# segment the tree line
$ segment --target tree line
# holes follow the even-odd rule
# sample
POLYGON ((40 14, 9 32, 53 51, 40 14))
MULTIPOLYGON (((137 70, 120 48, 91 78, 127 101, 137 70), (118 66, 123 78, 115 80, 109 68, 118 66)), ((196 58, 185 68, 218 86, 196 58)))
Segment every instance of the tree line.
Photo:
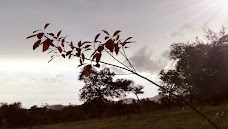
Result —
POLYGON ((84 120, 96 118, 104 118, 113 117, 128 116, 134 114, 144 113, 149 112, 162 110, 166 109, 166 105, 155 102, 148 99, 144 99, 139 101, 135 100, 130 104, 125 104, 124 101, 107 101, 103 104, 101 108, 96 105, 99 104, 99 100, 95 99, 85 103, 81 105, 68 105, 61 109, 50 109, 48 104, 44 106, 40 107, 35 105, 28 109, 22 108, 22 103, 18 102, 12 104, 2 103, 0 107, 0 129, 14 128, 25 127, 37 125, 45 125, 57 123, 67 122, 71 122, 84 120))

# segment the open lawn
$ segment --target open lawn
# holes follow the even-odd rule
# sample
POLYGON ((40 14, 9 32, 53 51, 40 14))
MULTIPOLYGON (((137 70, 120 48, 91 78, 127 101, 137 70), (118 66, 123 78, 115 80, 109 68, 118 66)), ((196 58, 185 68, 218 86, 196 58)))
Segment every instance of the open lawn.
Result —
MULTIPOLYGON (((95 119, 76 122, 65 123, 43 126, 38 126, 23 128, 24 129, 212 129, 211 125, 208 123, 200 116, 196 113, 189 109, 184 109, 186 110, 166 111, 161 111, 146 113, 138 115, 133 115, 121 117, 117 117, 100 119, 95 119)), ((227 108, 225 104, 220 106, 212 107, 207 107, 200 110, 208 116, 212 118, 216 123, 220 125, 222 129, 228 129, 228 121, 219 120, 215 117, 215 113, 219 110, 223 108, 227 108)), ((224 115, 228 116, 226 111, 224 115)))

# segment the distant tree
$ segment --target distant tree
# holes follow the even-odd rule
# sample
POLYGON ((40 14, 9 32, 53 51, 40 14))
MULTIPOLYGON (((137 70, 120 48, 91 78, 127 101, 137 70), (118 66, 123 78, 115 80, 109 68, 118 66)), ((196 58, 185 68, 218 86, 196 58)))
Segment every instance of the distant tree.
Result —
MULTIPOLYGON (((97 34, 92 42, 90 41, 84 41, 86 42, 79 41, 76 46, 74 45, 72 41, 70 42, 66 41, 66 36, 60 36, 62 31, 60 31, 56 34, 52 33, 48 33, 46 30, 49 25, 49 23, 48 23, 44 25, 44 30, 37 30, 33 32, 34 34, 32 35, 27 37, 28 40, 28 38, 37 37, 38 40, 34 43, 33 48, 34 50, 38 48, 38 47, 42 45, 42 51, 45 52, 50 49, 49 53, 53 53, 49 62, 55 58, 60 56, 64 58, 69 57, 67 58, 72 59, 74 57, 78 57, 79 59, 79 66, 84 66, 85 71, 83 74, 88 77, 92 72, 92 67, 100 67, 100 63, 119 68, 127 71, 140 77, 165 90, 169 91, 163 87, 159 85, 153 81, 137 73, 137 72, 129 60, 127 56, 125 50, 130 47, 127 46, 127 45, 135 42, 131 41, 132 37, 129 37, 125 39, 121 39, 120 36, 120 30, 115 31, 112 35, 107 31, 102 29, 102 33, 104 36, 102 39, 98 37, 101 35, 101 33, 97 34), (112 58, 118 62, 121 66, 117 65, 107 62, 101 61, 102 56, 104 53, 108 54, 112 58), (121 62, 121 61, 117 59, 116 55, 121 55, 127 62, 129 64, 125 64, 121 62), (88 52, 86 55, 86 51, 90 51, 91 56, 88 56, 88 52), (86 62, 86 60, 88 61, 89 60, 91 62, 86 62)), ((190 104, 188 102, 181 98, 177 95, 171 92, 170 92, 172 95, 176 97, 182 101, 190 107, 196 112, 209 121, 214 127, 218 129, 219 127, 209 119, 190 104)))
POLYGON ((114 86, 113 77, 115 75, 114 72, 111 72, 110 69, 106 68, 98 72, 96 69, 92 69, 91 72, 92 73, 88 76, 85 76, 84 73, 84 68, 81 72, 79 76, 79 80, 82 80, 85 84, 81 90, 80 88, 80 99, 83 101, 90 101, 96 99, 97 99, 101 102, 105 102, 106 101, 110 98, 117 97, 117 98, 120 97, 124 95, 124 91, 114 86))
POLYGON ((113 78, 115 75, 115 73, 110 71, 110 69, 108 68, 104 68, 103 70, 99 71, 93 68, 91 71, 91 74, 88 76, 84 75, 85 69, 84 69, 80 72, 79 79, 80 80, 84 81, 85 85, 83 87, 80 91, 80 99, 84 101, 90 101, 96 99, 100 101, 100 102, 104 102, 111 98, 121 98, 125 97, 127 93, 131 92, 136 95, 137 99, 138 98, 138 94, 142 94, 143 92, 142 90, 143 88, 144 87, 139 85, 135 86, 133 81, 132 80, 124 79, 118 79, 115 81, 114 82, 113 78))
POLYGON ((135 85, 133 81, 132 80, 124 79, 118 79, 115 81, 115 85, 118 87, 120 87, 125 91, 129 93, 133 93, 137 98, 139 102, 139 98, 138 96, 139 94, 143 94, 144 92, 142 91, 144 87, 140 85, 135 85))
POLYGON ((141 86, 135 86, 133 81, 132 80, 122 79, 118 79, 114 82, 113 78, 116 74, 113 72, 111 72, 109 68, 104 68, 103 70, 99 71, 98 71, 94 68, 93 68, 90 75, 88 76, 84 75, 85 69, 82 69, 82 70, 79 75, 79 80, 82 80, 85 84, 80 91, 80 98, 81 100, 86 102, 89 108, 86 109, 90 110, 92 107, 95 113, 96 108, 98 113, 97 115, 101 114, 104 110, 105 104, 109 102, 110 99, 117 98, 121 98, 125 97, 127 93, 131 92, 135 94, 138 98, 137 94, 143 93, 142 89, 144 88, 141 86))
MULTIPOLYGON (((176 70, 168 70, 166 73, 163 69, 159 74, 159 78, 160 76, 162 86, 167 89, 173 93, 174 93, 180 97, 181 98, 185 97, 186 101, 189 91, 186 84, 184 79, 182 78, 183 76, 179 74, 176 70)), ((157 89, 161 92, 158 93, 163 97, 160 99, 161 103, 163 106, 166 105, 166 108, 171 109, 171 108, 176 105, 173 103, 179 104, 175 106, 179 106, 181 108, 183 106, 183 102, 182 102, 179 100, 169 92, 166 91, 161 88, 157 89)), ((193 101, 190 101, 191 105, 192 104, 191 102, 193 101)))

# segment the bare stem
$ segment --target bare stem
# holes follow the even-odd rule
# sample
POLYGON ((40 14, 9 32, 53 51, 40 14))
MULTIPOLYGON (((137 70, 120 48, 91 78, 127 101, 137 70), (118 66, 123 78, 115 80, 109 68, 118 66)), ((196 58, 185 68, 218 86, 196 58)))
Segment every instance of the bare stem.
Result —
POLYGON ((131 69, 128 67, 123 63, 118 60, 111 54, 106 50, 105 50, 112 58, 121 64, 128 69, 131 69))
POLYGON ((123 47, 122 46, 123 54, 120 50, 120 52, 125 58, 128 62, 131 67, 134 71, 135 72, 137 71, 135 69, 129 60, 123 47))

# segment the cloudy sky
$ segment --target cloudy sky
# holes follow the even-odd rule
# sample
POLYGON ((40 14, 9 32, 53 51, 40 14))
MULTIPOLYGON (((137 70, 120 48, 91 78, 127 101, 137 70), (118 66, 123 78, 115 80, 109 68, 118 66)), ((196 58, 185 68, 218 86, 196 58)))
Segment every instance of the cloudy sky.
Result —
MULTIPOLYGON (((228 4, 227 0, 138 0, 44 0, 0 0, 0 89, 0 102, 13 103, 11 102, 21 101, 24 107, 29 107, 33 105, 52 104, 80 104, 78 93, 79 89, 83 86, 83 83, 78 81, 77 78, 79 69, 77 69, 78 61, 72 60, 56 59, 52 62, 48 63, 50 56, 41 52, 41 50, 32 51, 32 46, 35 41, 32 39, 26 40, 27 36, 31 35, 34 30, 43 28, 45 23, 51 23, 47 31, 56 32, 63 29, 63 35, 69 35, 68 39, 76 42, 80 40, 92 40, 97 33, 104 29, 113 32, 116 30, 121 30, 122 35, 127 37, 132 36, 137 43, 132 45, 127 54, 138 72, 156 82, 159 82, 157 75, 161 69, 169 67, 170 63, 168 57, 170 45, 175 42, 182 42, 193 41, 196 36, 203 37, 203 29, 210 28, 217 31, 223 25, 228 26, 228 4)), ((157 94, 157 88, 144 80, 132 75, 133 76, 118 76, 115 78, 127 78, 134 79, 136 84, 140 84, 145 86, 145 94, 141 95, 140 98, 148 97, 152 97, 157 94)), ((112 69, 118 72, 122 72, 117 69, 112 69)), ((104 57, 104 61, 110 59, 104 57)), ((130 94, 129 97, 134 97, 130 94)))

